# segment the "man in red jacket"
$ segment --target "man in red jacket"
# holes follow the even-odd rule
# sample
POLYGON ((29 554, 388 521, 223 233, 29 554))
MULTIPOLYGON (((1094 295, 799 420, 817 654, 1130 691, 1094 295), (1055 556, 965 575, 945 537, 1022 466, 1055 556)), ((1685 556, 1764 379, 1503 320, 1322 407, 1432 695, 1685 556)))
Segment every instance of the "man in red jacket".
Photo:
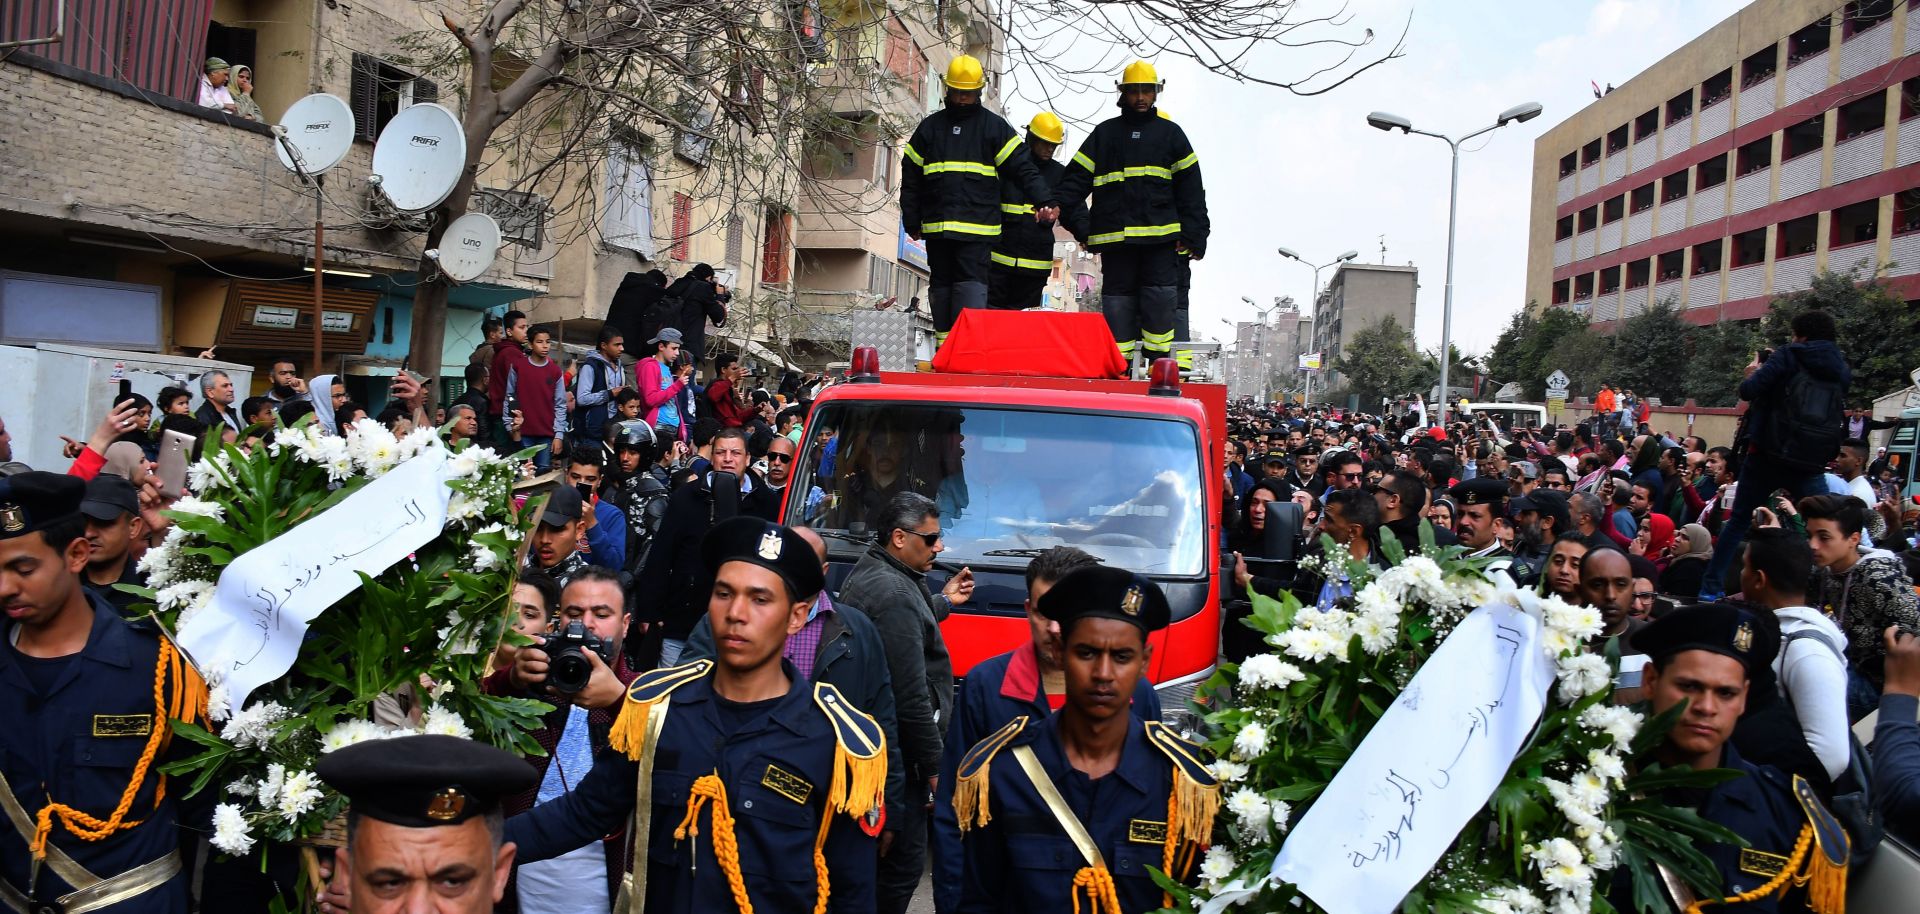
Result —
POLYGON ((494 351, 488 377, 489 416, 501 420, 492 424, 497 430, 498 444, 510 447, 518 440, 519 422, 508 414, 505 406, 508 379, 513 369, 526 366, 529 362, 524 348, 528 335, 529 322, 526 314, 518 310, 508 311, 502 320, 504 333, 493 345, 494 351))
POLYGON ((706 389, 705 395, 723 427, 742 427, 756 415, 755 410, 737 394, 737 386, 746 376, 746 367, 734 353, 722 353, 714 358, 716 378, 706 389))

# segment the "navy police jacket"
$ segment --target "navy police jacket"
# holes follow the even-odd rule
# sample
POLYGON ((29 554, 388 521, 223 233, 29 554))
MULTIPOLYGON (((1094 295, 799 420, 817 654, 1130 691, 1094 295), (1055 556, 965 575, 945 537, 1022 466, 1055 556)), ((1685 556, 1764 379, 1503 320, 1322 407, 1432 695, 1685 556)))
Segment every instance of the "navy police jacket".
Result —
MULTIPOLYGON (((974 666, 960 687, 946 736, 933 817, 933 888, 936 911, 947 912, 957 908, 963 877, 962 841, 953 805, 954 784, 959 763, 968 750, 1022 714, 1034 721, 1044 720, 1053 713, 1045 694, 1034 645, 1029 641, 1013 651, 989 658, 974 666)), ((1133 714, 1144 720, 1160 720, 1161 708, 1157 692, 1143 675, 1138 682, 1132 701, 1133 714)))
MULTIPOLYGON (((1199 750, 1171 735, 1159 723, 1146 723, 1132 716, 1117 769, 1102 778, 1091 779, 1067 763, 1055 714, 1038 721, 1012 724, 982 742, 962 765, 960 775, 988 777, 989 822, 974 827, 965 834, 965 879, 957 911, 967 914, 1057 914, 1075 909, 1073 884, 1077 873, 1088 865, 1011 750, 1026 745, 1096 845, 1114 880, 1121 912, 1136 914, 1161 909, 1165 898, 1146 868, 1164 866, 1164 847, 1169 831, 1169 799, 1178 771, 1216 793, 1219 785, 1199 762, 1199 750)), ((1190 856, 1186 866, 1175 865, 1176 878, 1186 878, 1192 871, 1190 856)), ((1211 816, 1197 825, 1203 833, 1211 828, 1211 816)))
MULTIPOLYGON (((155 714, 154 683, 161 642, 155 629, 126 621, 99 595, 87 592, 94 616, 85 648, 70 658, 44 695, 34 688, 23 666, 31 661, 10 647, 14 626, 0 621, 0 721, 8 734, 0 743, 0 772, 28 817, 52 803, 60 803, 107 820, 127 788, 153 728, 170 726, 162 714, 155 714)), ((95 877, 107 879, 176 854, 181 841, 177 784, 156 804, 161 766, 194 744, 177 739, 148 769, 124 819, 138 824, 98 841, 81 840, 55 818, 50 844, 95 877)), ((106 912, 187 912, 189 880, 176 863, 171 878, 123 902, 94 910, 106 912)), ((0 818, 0 879, 22 896, 27 892, 32 858, 27 840, 8 821, 0 818)), ((75 890, 51 860, 39 872, 35 898, 53 902, 75 890)))
MULTIPOLYGON (((731 911, 736 908, 725 869, 715 853, 717 827, 710 804, 697 812, 697 832, 675 839, 698 779, 712 773, 722 782, 735 836, 739 871, 754 911, 813 911, 818 891, 813 853, 823 817, 832 816, 823 853, 829 876, 829 911, 868 914, 873 909, 877 844, 857 820, 830 811, 828 795, 842 735, 822 704, 843 701, 830 684, 809 684, 788 661, 781 661, 792 686, 772 708, 729 735, 712 686, 712 660, 645 673, 631 685, 623 719, 638 700, 649 699, 669 706, 657 738, 652 781, 646 894, 641 909, 653 914, 731 911)), ((519 863, 548 859, 592 843, 621 828, 635 812, 638 762, 615 746, 597 756, 592 771, 568 794, 507 821, 506 839, 517 843, 519 863)), ((855 711, 871 728, 865 738, 879 740, 879 725, 855 711)))

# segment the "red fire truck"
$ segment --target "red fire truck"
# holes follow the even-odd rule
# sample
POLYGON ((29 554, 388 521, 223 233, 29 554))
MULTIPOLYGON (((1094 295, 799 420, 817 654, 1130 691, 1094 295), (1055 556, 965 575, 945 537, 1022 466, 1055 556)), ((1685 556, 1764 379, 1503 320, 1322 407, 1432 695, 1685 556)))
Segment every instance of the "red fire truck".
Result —
POLYGON ((835 590, 878 532, 883 505, 897 492, 916 490, 940 506, 945 549, 927 584, 936 591, 962 567, 973 569, 975 594, 941 624, 956 676, 1029 638, 1024 612, 1026 564, 1038 553, 1057 544, 1079 547, 1107 563, 1149 576, 1162 586, 1172 606, 1172 625, 1153 636, 1149 673, 1170 716, 1184 713, 1195 690, 1215 670, 1220 644, 1220 535, 1226 393, 1222 384, 1182 384, 1173 361, 1162 360, 1150 381, 1034 376, 1032 361, 1015 352, 1006 359, 972 359, 962 371, 881 371, 871 350, 856 351, 849 382, 829 388, 815 401, 783 512, 788 523, 803 519, 829 540, 829 587, 835 590))

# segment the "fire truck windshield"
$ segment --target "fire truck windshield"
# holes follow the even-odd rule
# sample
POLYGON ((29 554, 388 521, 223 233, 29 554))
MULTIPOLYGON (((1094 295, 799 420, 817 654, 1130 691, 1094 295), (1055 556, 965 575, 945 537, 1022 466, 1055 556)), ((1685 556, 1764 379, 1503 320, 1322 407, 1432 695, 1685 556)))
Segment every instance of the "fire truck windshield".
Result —
POLYGON ((949 564, 1024 566, 1021 556, 1056 545, 1076 546, 1113 565, 1151 574, 1186 576, 1204 574, 1206 523, 1198 431, 1187 422, 1144 416, 1041 411, 1013 408, 928 406, 869 402, 823 404, 789 490, 788 518, 801 518, 817 529, 863 537, 879 533, 887 505, 894 495, 912 490, 933 499, 939 507, 946 551, 939 558, 949 564))

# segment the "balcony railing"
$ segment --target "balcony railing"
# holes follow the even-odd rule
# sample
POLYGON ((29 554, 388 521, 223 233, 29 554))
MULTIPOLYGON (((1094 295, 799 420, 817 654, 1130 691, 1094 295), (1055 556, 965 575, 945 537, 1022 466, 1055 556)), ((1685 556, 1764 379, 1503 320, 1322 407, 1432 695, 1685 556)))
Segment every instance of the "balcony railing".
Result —
POLYGON ((1803 290, 1810 287, 1815 257, 1813 252, 1775 259, 1772 293, 1776 295, 1803 290))
POLYGON ((1884 159, 1885 133, 1883 129, 1860 134, 1835 145, 1832 172, 1832 184, 1836 185, 1880 172, 1884 159))
POLYGON ((1790 64, 1785 89, 1785 103, 1790 105, 1810 97, 1824 90, 1828 84, 1828 52, 1824 50, 1790 64))
POLYGON ((1734 198, 1733 213, 1743 213, 1765 206, 1769 201, 1771 190, 1771 167, 1755 171, 1737 178, 1734 183, 1734 198))
POLYGON ((1876 67, 1886 63, 1891 59, 1892 35, 1893 29, 1891 20, 1886 20, 1851 36, 1842 43, 1839 64, 1839 78, 1844 81, 1861 75, 1876 67))
POLYGON ((1770 114, 1775 110, 1776 94, 1777 89, 1775 80, 1771 76, 1741 90, 1738 96, 1738 108, 1737 125, 1744 126, 1770 114))
POLYGON ((1687 150, 1692 144, 1692 118, 1688 117, 1668 123, 1661 135, 1661 159, 1667 159, 1687 150))

